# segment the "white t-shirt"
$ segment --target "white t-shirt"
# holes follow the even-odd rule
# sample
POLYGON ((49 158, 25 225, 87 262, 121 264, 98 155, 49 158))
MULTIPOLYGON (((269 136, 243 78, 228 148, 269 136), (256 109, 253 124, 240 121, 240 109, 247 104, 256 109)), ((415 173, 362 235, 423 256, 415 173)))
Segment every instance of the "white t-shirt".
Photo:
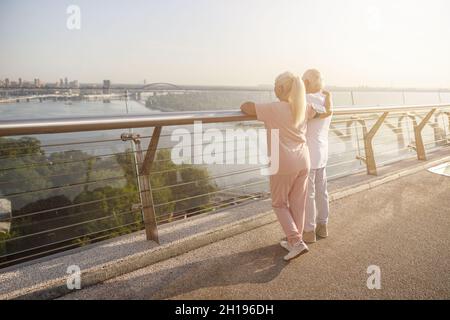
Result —
MULTIPOLYGON (((311 169, 319 169, 324 167, 327 165, 328 155, 328 136, 332 117, 331 116, 324 119, 310 119, 307 124, 306 139, 310 154, 311 169)), ((325 96, 321 93, 317 93, 313 94, 307 94, 306 97, 307 102, 313 105, 317 112, 324 113, 325 111, 325 96)))

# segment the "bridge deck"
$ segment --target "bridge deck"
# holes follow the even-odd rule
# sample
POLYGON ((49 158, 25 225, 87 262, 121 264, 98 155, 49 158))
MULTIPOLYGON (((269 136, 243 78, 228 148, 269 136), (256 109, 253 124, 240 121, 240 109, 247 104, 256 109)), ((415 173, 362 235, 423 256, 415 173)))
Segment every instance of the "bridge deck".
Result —
POLYGON ((288 263, 281 260, 285 252, 277 243, 282 237, 281 229, 276 222, 209 245, 182 255, 107 281, 101 284, 67 295, 63 299, 114 299, 118 298, 143 299, 300 299, 320 298, 327 299, 399 298, 450 299, 450 178, 433 174, 424 170, 418 173, 384 184, 376 188, 335 201, 331 206, 330 237, 310 246, 310 252, 288 263), (366 285, 368 276, 366 272, 369 265, 378 265, 381 269, 381 290, 369 290, 366 285))

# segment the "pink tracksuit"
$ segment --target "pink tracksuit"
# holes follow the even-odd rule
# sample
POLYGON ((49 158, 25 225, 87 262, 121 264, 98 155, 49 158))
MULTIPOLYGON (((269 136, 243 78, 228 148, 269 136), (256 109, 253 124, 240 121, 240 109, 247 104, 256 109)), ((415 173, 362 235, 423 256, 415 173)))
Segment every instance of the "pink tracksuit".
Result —
MULTIPOLYGON (((289 243, 293 244, 301 240, 303 232, 305 216, 305 210, 307 191, 307 182, 310 165, 309 151, 307 146, 305 137, 307 125, 307 120, 295 127, 290 105, 286 102, 275 102, 266 104, 256 104, 257 119, 264 122, 267 130, 278 129, 279 135, 279 169, 277 173, 270 176, 270 185, 272 202, 272 206, 287 238, 289 243)), ((309 104, 307 107, 307 119, 311 118, 316 114, 314 110, 309 104)), ((268 151, 271 146, 270 134, 268 134, 268 151)))

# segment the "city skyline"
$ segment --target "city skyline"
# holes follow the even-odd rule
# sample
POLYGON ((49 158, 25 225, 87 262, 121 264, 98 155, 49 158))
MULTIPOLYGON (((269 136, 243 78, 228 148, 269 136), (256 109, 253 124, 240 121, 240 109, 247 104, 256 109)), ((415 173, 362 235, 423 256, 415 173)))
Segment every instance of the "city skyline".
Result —
POLYGON ((0 79, 0 87, 6 88, 10 87, 25 88, 35 88, 44 87, 50 85, 55 85, 56 87, 60 87, 75 88, 79 86, 79 81, 75 79, 76 80, 71 80, 67 77, 60 78, 53 82, 47 81, 42 81, 41 77, 34 78, 31 80, 22 78, 21 76, 17 78, 8 78, 0 79))
POLYGON ((283 1, 275 3, 260 0, 236 1, 137 1, 128 7, 117 1, 63 1, 55 3, 48 0, 37 2, 25 0, 20 2, 7 0, 0 3, 0 24, 3 45, 0 54, 0 79, 32 79, 39 78, 46 82, 53 82, 60 78, 61 74, 84 83, 100 83, 105 79, 111 79, 112 83, 122 83, 165 82, 190 85, 221 85, 252 86, 271 84, 276 75, 286 69, 299 73, 312 66, 322 70, 327 84, 335 86, 402 87, 419 87, 450 88, 450 44, 444 40, 450 38, 449 2, 444 0, 431 0, 425 4, 420 1, 354 0, 338 1, 283 1), (81 14, 81 26, 79 30, 69 30, 66 25, 68 17, 67 8, 71 5, 79 6, 81 14))

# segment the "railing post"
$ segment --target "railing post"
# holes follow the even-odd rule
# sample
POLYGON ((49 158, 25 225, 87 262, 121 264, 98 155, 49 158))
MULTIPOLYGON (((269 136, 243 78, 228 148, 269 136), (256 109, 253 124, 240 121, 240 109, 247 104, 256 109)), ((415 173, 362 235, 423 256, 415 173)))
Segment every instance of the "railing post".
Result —
POLYGON ((429 121, 436 110, 436 108, 433 108, 422 120, 418 125, 414 120, 414 127, 415 143, 415 147, 417 154, 418 160, 426 160, 426 154, 424 145, 423 141, 422 132, 423 129, 427 123, 429 121))
POLYGON ((389 112, 384 112, 377 120, 373 126, 368 133, 364 120, 358 120, 363 125, 364 139, 365 156, 364 160, 366 164, 367 170, 368 175, 377 175, 377 169, 374 154, 372 143, 374 137, 377 132, 385 120, 389 112))
POLYGON ((155 157, 159 140, 160 135, 162 130, 162 127, 158 126, 159 127, 155 127, 152 136, 145 158, 142 163, 142 165, 140 169, 141 173, 145 175, 148 175, 153 164, 155 157))
POLYGON ((154 209, 154 204, 149 174, 151 168, 155 157, 160 135, 161 131, 161 127, 155 127, 152 136, 148 149, 144 158, 142 150, 138 151, 139 176, 139 180, 141 184, 143 212, 146 235, 147 240, 152 240, 159 243, 155 210, 154 209))
POLYGON ((122 134, 122 140, 128 140, 132 139, 136 147, 137 169, 138 180, 143 218, 147 240, 151 240, 159 243, 155 210, 154 209, 154 204, 149 174, 151 168, 154 161, 160 136, 162 127, 155 127, 145 156, 144 155, 141 145, 140 136, 136 135, 122 134))

